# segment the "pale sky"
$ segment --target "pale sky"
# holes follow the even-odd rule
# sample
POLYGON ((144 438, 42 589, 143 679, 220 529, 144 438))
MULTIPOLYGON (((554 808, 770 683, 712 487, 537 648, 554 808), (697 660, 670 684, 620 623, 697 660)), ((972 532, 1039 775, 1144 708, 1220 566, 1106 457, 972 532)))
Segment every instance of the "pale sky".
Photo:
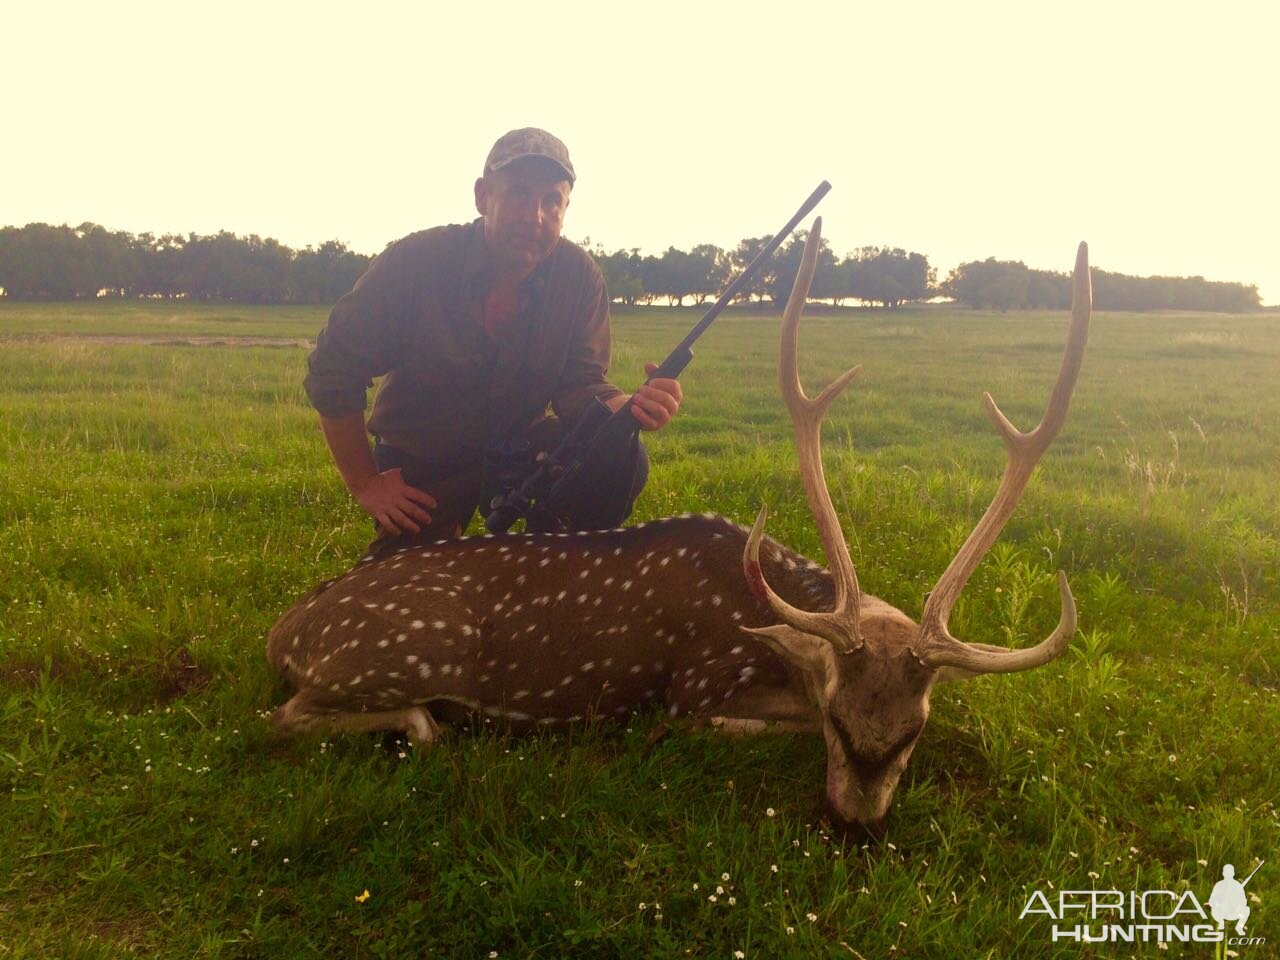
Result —
POLYGON ((925 253, 942 276, 958 262, 991 256, 1067 272, 1078 240, 1088 240, 1094 266, 1134 274, 1193 275, 1258 284, 1265 304, 1280 304, 1280 4, 1273 2, 1112 2, 771 3, 393 3, 10 3, 0 21, 0 225, 92 221, 133 232, 257 233, 299 247, 336 238, 367 254, 416 229, 473 218, 472 184, 495 137, 516 126, 544 126, 566 142, 578 173, 565 235, 651 252, 773 233, 824 177, 835 187, 820 207, 826 234, 838 255, 865 245, 893 245, 925 253))

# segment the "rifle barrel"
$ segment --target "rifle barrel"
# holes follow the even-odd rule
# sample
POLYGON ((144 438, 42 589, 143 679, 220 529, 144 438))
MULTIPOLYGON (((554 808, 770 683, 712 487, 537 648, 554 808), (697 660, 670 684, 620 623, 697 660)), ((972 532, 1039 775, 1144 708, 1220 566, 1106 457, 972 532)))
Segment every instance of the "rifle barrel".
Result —
POLYGON ((1259 863, 1249 875, 1241 884, 1242 889, 1250 881, 1260 868, 1265 862, 1265 860, 1259 863))
POLYGON ((831 189, 831 184, 824 179, 781 230, 769 240, 738 276, 729 285, 697 324, 672 352, 672 356, 689 349, 739 292, 769 257, 788 237, 804 217, 810 213, 831 189))

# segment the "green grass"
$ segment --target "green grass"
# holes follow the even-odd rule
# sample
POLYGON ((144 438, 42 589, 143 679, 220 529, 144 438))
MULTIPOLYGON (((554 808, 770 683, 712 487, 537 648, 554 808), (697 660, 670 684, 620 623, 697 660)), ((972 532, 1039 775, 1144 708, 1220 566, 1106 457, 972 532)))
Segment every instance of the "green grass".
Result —
MULTIPOLYGON (((300 592, 350 566, 370 528, 341 487, 301 390, 304 348, 204 348, 0 338, 0 781, 9 799, 0 829, 0 958, 15 957, 694 957, 1078 957, 1090 948, 1051 942, 1044 918, 1017 920, 1032 890, 1190 888, 1204 901, 1225 861, 1246 872, 1262 857, 1250 930, 1270 942, 1240 955, 1266 957, 1280 939, 1276 729, 1280 726, 1280 391, 1280 316, 1098 315, 1068 424, 952 616, 952 630, 970 641, 1025 644, 1048 632, 1057 616, 1053 570, 1067 570, 1081 609, 1081 632, 1066 657, 1037 671, 943 687, 895 802, 886 846, 844 846, 813 819, 825 758, 817 740, 779 735, 746 742, 688 730, 647 746, 656 719, 521 740, 464 731, 427 754, 345 735, 280 741, 265 720, 286 695, 262 656, 267 629, 300 592)), ((1037 419, 1058 362, 1065 316, 933 310, 812 317, 802 334, 802 372, 811 389, 856 361, 866 370, 828 417, 826 468, 863 586, 917 616, 926 592, 995 490, 1004 456, 978 400, 986 388, 1024 429, 1037 419)), ((649 442, 654 470, 635 519, 711 509, 747 523, 768 500, 772 535, 820 560, 774 381, 777 318, 727 314, 700 343, 679 420, 649 442)), ((95 332, 157 336, 313 335, 325 311, 161 305, 1 305, 0 336, 95 332)), ((661 358, 699 314, 654 309, 616 316, 614 378, 634 385, 644 360, 661 358)))

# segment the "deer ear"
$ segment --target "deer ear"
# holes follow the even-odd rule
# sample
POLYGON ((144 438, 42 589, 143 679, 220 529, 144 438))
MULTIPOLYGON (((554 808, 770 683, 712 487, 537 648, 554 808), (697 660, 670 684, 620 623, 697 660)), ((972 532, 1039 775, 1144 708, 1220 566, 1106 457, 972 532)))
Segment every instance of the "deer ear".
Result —
POLYGON ((740 627, 743 631, 758 637, 775 652, 794 665, 808 671, 822 675, 826 674, 831 650, 830 643, 786 625, 782 624, 760 628, 740 627))

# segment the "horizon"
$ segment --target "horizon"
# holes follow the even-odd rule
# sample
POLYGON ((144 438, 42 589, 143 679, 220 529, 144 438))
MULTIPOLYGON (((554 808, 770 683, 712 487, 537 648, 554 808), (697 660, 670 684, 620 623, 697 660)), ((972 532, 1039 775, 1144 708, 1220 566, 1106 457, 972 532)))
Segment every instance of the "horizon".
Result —
MULTIPOLYGON (((295 252, 307 249, 317 249, 324 243, 334 241, 344 244, 351 252, 373 258, 379 251, 357 250, 337 238, 331 237, 321 241, 299 245, 286 243, 279 238, 256 235, 263 240, 275 240, 295 252)), ((955 302, 944 294, 939 293, 927 299, 907 301, 914 306, 923 306, 947 304, 955 302)), ((580 239, 562 235, 563 238, 578 245, 594 256, 599 248, 593 238, 586 237, 580 239)), ((1071 271, 1024 262, 1025 266, 1032 270, 1048 271, 1065 276, 1070 276, 1071 271)), ((1118 275, 1120 271, 1108 269, 1105 265, 1090 262, 1091 273, 1102 272, 1118 275)), ((937 271, 937 281, 940 285, 948 277, 943 269, 935 266, 930 259, 929 268, 937 271)), ((1258 309, 1264 313, 1280 309, 1280 303, 1272 304, 1262 301, 1258 309)), ((1246 286, 1255 286, 1244 281, 1235 281, 1212 277, 1198 277, 1210 282, 1240 283, 1246 286)), ((827 303, 832 300, 832 306, 838 306, 831 297, 809 297, 809 303, 827 303)), ((74 229, 89 221, 82 221, 77 224, 64 223, 60 224, 46 224, 50 226, 74 229)), ((844 252, 833 250, 838 260, 842 260, 856 253, 856 249, 844 252)), ((660 256, 666 248, 660 250, 639 250, 642 256, 660 256)), ((663 309, 693 308, 697 303, 665 305, 663 309)), ((850 301, 850 306, 865 306, 867 302, 860 301, 857 297, 844 297, 850 301)), ((616 247, 612 250, 605 248, 604 253, 611 253, 621 250, 631 252, 635 247, 616 247)), ((149 233, 157 237, 166 235, 151 231, 124 231, 135 235, 149 233)), ((989 259, 985 257, 972 257, 960 263, 980 262, 989 259)), ((31 225, 0 224, 0 230, 12 227, 20 228, 31 225)), ((227 229, 226 232, 245 238, 251 235, 227 229)), ((732 253, 737 245, 736 244, 720 248, 726 253, 732 253)), ((8 298, 4 287, 0 284, 0 300, 8 298)), ((906 248, 908 252, 923 254, 928 259, 928 252, 906 248)), ((112 232, 120 232, 106 224, 95 224, 112 232)), ((190 235, 193 231, 177 232, 173 235, 184 237, 190 235)), ((1161 278, 1170 279, 1169 275, 1149 275, 1148 278, 1161 278)), ((1188 312, 1177 308, 1168 308, 1168 312, 1188 312)), ((803 223, 797 229, 797 233, 806 229, 803 223)), ((1032 307, 1010 309, 1021 309, 1036 310, 1042 308, 1032 307)), ((98 298, 103 298, 105 291, 99 291, 98 298)), ((666 294, 655 294, 655 298, 662 298, 666 294)), ((1162 312, 1159 310, 1147 310, 1142 312, 1162 312)), ((137 299, 152 299, 140 295, 137 299)), ((1198 275, 1194 275, 1189 279, 1196 279, 1198 275)), ((653 305, 646 302, 645 306, 653 305)))
POLYGON ((942 279, 957 264, 991 257, 1069 273, 1078 241, 1087 240, 1096 266, 1132 276, 1192 276, 1257 286, 1264 305, 1280 305, 1280 257, 1266 227, 1280 220, 1280 195, 1269 167, 1280 137, 1270 106, 1269 42, 1280 30, 1280 11, 1227 1, 1205 18, 1197 7, 1082 3, 1068 17, 992 0, 976 7, 853 11, 800 3, 787 21, 752 6, 689 8, 663 3, 640 22, 597 19, 592 7, 571 4, 555 14, 497 8, 488 23, 467 12, 390 7, 354 16, 330 6, 259 10, 234 2, 210 14, 144 2, 123 15, 85 3, 54 4, 12 13, 13 35, 47 38, 10 50, 0 71, 8 89, 37 92, 14 101, 8 127, 22 137, 4 157, 0 218, 13 224, 90 222, 132 233, 258 234, 297 249, 335 239, 366 255, 415 230, 475 217, 470 188, 494 139, 513 126, 541 125, 566 141, 580 176, 565 224, 568 237, 651 254, 772 234, 822 178, 835 187, 819 208, 834 253, 885 245, 926 254, 942 279))

